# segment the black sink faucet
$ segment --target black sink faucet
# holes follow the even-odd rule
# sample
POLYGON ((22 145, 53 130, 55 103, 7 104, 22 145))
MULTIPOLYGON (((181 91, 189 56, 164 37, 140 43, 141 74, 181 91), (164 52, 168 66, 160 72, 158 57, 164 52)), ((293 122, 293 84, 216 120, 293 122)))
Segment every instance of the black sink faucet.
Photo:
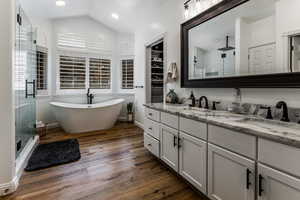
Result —
POLYGON ((268 111, 267 112, 266 119, 268 119, 272 120, 273 119, 271 107, 267 106, 261 106, 260 109, 264 109, 268 111))
POLYGON ((90 92, 90 88, 88 88, 87 97, 87 104, 93 104, 94 94, 91 94, 90 92))
POLYGON ((209 99, 205 96, 201 96, 199 100, 199 108, 202 108, 202 101, 204 98, 205 102, 205 107, 203 108, 208 109, 209 109, 208 100, 209 99))
POLYGON ((212 110, 217 110, 216 105, 222 103, 219 101, 213 101, 213 105, 212 110))
POLYGON ((288 114, 288 110, 287 103, 283 101, 281 101, 277 103, 276 106, 277 109, 281 109, 282 107, 283 114, 281 120, 282 121, 286 122, 290 122, 290 120, 288 114))

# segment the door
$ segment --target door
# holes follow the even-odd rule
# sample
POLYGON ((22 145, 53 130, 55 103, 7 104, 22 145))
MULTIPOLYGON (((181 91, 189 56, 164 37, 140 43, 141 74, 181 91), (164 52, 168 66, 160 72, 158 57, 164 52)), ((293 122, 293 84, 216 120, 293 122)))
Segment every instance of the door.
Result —
POLYGON ((274 68, 276 61, 276 56, 275 58, 276 52, 276 44, 274 43, 265 45, 257 47, 256 47, 249 49, 249 72, 252 74, 265 74, 274 73, 274 68))
POLYGON ((206 153, 207 147, 207 143, 201 140, 181 132, 180 134, 179 151, 179 173, 187 180, 198 189, 203 193, 206 194, 206 172, 207 158, 206 153))
POLYGON ((267 167, 263 165, 259 164, 258 167, 258 200, 299 200, 300 198, 300 179, 291 176, 271 168, 267 167))
POLYGON ((15 101, 16 135, 16 158, 20 154, 30 139, 32 139, 35 134, 36 112, 35 96, 36 92, 36 54, 35 33, 29 20, 20 6, 17 9, 18 18, 18 23, 16 23, 16 59, 14 73, 14 83, 15 101))
POLYGON ((255 162, 253 161, 223 149, 213 145, 209 144, 208 147, 208 196, 213 200, 254 200, 255 194, 255 185, 255 162))
POLYGON ((162 125, 161 126, 161 136, 160 140, 161 148, 161 160, 162 160, 172 168, 176 171, 178 171, 178 131, 175 129, 162 125))

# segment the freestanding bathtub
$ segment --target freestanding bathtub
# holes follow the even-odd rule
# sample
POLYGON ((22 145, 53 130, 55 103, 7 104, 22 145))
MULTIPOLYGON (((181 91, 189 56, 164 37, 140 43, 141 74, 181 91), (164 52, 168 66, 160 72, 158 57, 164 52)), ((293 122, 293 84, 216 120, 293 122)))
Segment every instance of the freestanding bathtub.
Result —
POLYGON ((126 100, 122 99, 115 99, 104 102, 92 104, 91 105, 87 104, 78 104, 55 102, 51 102, 52 108, 56 118, 58 122, 67 133, 80 133, 107 129, 112 128, 116 121, 120 113, 122 108, 122 103, 126 100))

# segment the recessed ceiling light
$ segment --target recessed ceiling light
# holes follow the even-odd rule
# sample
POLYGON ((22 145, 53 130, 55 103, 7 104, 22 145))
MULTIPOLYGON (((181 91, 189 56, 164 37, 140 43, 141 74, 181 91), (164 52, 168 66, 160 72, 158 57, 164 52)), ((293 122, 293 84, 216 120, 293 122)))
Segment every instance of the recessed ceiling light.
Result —
POLYGON ((111 17, 112 15, 112 19, 113 17, 116 21, 117 20, 119 19, 119 15, 116 13, 112 13, 111 17))
POLYGON ((64 7, 66 4, 67 3, 63 0, 56 0, 56 6, 60 7, 64 7))

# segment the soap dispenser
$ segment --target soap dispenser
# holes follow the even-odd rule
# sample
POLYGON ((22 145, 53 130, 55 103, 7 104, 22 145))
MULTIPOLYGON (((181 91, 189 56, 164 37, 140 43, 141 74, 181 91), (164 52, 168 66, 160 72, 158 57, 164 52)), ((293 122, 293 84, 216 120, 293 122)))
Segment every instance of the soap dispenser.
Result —
POLYGON ((192 102, 191 106, 194 107, 195 107, 196 101, 195 97, 193 93, 193 92, 192 90, 189 98, 189 100, 190 98, 192 102))

